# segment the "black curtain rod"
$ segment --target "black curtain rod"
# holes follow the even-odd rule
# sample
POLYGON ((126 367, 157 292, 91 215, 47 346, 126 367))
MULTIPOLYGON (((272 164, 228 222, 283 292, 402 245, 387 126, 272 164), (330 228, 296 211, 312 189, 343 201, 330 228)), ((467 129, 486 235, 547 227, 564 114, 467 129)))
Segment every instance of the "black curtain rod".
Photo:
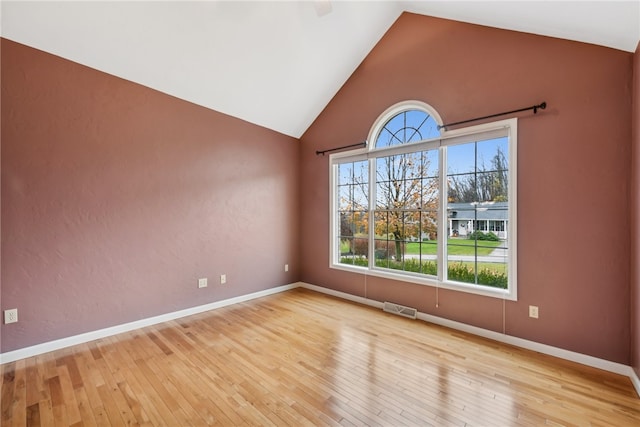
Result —
POLYGON ((440 125, 437 126, 438 130, 449 127, 449 126, 453 126, 466 123, 495 117, 529 110, 533 110, 534 114, 537 114, 537 110, 540 109, 544 110, 547 106, 546 102, 542 102, 541 104, 535 105, 533 106, 496 114, 486 116, 457 122, 440 125))
POLYGON ((362 141, 364 142, 344 146, 325 150, 320 150, 316 151, 316 155, 323 155, 328 152, 331 152, 354 147, 365 146, 367 145, 367 141, 362 141))
MULTIPOLYGON (((494 114, 482 117, 475 118, 457 122, 440 125, 437 126, 438 130, 448 127, 486 119, 530 110, 533 110, 534 114, 537 114, 538 109, 544 110, 547 106, 546 102, 542 102, 541 104, 515 110, 494 114)), ((367 145, 367 141, 365 141, 360 143, 343 146, 325 150, 317 150, 315 155, 325 155, 325 153, 337 151, 342 150, 348 148, 358 147, 367 145)))

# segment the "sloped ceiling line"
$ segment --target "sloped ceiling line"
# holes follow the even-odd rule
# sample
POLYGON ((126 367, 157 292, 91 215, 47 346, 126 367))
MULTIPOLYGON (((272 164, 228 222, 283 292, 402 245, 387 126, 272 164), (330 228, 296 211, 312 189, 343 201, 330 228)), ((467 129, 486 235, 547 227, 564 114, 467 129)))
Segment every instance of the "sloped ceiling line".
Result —
POLYGON ((576 1, 513 1, 509 2, 429 1, 336 1, 319 0, 278 2, 219 1, 175 2, 1 1, 1 36, 140 84, 197 104, 297 138, 303 134, 397 18, 404 11, 506 29, 564 38, 634 52, 640 39, 640 1, 576 1))

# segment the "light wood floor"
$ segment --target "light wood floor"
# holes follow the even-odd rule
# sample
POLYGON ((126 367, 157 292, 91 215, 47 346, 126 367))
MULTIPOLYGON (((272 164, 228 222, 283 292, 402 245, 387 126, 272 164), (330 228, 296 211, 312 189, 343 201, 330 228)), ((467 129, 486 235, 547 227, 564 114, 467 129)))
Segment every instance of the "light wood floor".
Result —
POLYGON ((405 425, 463 426, 566 425, 640 426, 640 401, 628 378, 490 341, 416 320, 410 320, 306 290, 298 289, 3 365, 1 394, 2 426, 38 426, 149 425, 161 426, 254 425, 400 426, 405 425))

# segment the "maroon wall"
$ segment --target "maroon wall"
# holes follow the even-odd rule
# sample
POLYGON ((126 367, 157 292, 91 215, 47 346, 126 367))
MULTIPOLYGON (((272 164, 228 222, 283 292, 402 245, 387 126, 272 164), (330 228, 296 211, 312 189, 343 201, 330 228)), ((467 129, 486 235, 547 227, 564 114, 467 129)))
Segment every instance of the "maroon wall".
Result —
POLYGON ((2 326, 2 352, 270 288, 299 280, 298 159, 300 146, 297 140, 4 39, 1 43, 2 87, 2 205, 2 309, 19 308, 19 323, 2 326), (198 277, 209 277, 209 288, 197 289, 198 277), (219 285, 219 274, 227 274, 228 284, 219 285), (290 272, 284 273, 284 263, 290 264, 290 272))
POLYGON ((640 225, 637 221, 640 217, 640 43, 634 55, 633 66, 633 77, 632 96, 633 100, 632 119, 632 151, 631 208, 631 328, 632 337, 631 346, 631 363, 636 373, 640 378, 640 225))
POLYGON ((302 191, 302 279, 306 282, 361 296, 407 304, 431 314, 620 363, 629 363, 630 346, 629 307, 629 195, 631 125, 630 121, 632 54, 602 47, 405 13, 400 17, 303 136, 301 156, 302 191), (433 105, 446 123, 547 102, 549 107, 535 116, 530 112, 519 115, 518 302, 514 302, 439 289, 439 308, 435 307, 436 288, 370 277, 329 269, 328 157, 316 156, 314 151, 363 141, 377 116, 394 103, 411 98, 433 105), (536 320, 528 317, 528 304, 540 306, 540 318, 536 320))

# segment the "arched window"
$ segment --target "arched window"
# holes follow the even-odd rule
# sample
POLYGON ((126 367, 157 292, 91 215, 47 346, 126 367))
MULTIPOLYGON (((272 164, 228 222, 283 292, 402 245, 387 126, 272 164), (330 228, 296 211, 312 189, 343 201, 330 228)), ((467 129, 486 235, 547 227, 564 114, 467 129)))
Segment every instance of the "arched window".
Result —
POLYGON ((516 227, 516 151, 517 119, 512 119, 450 131, 440 131, 439 127, 443 122, 434 107, 419 101, 405 101, 390 107, 375 120, 368 137, 369 149, 331 154, 331 242, 331 267, 417 283, 444 287, 487 295, 516 299, 516 227))
POLYGON ((440 131, 438 127, 442 123, 436 111, 430 105, 417 101, 407 101, 395 105, 384 112, 376 121, 372 129, 369 141, 373 141, 369 149, 389 147, 401 144, 418 142, 429 139, 435 138, 441 135, 440 131))

